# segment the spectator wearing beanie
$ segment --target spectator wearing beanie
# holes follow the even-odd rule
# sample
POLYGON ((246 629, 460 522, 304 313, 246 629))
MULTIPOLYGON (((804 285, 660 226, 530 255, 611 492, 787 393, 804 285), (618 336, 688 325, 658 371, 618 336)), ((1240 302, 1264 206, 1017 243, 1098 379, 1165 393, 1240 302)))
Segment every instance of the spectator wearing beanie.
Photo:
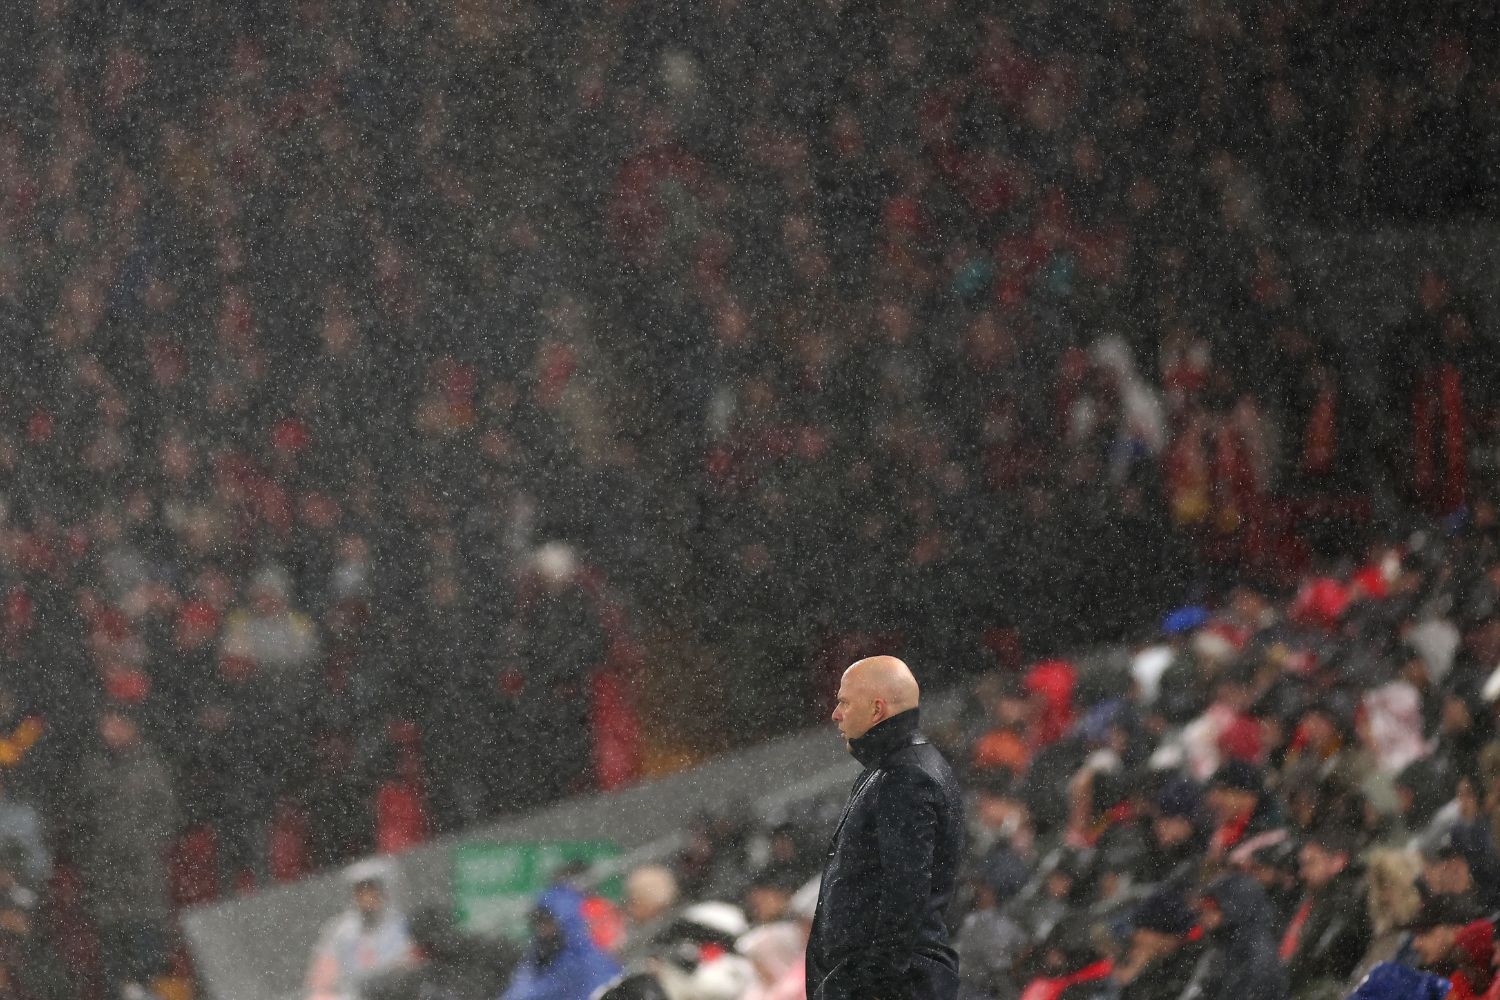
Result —
POLYGON ((1275 801, 1265 792, 1263 770, 1248 762, 1232 759, 1223 764, 1214 774, 1210 782, 1208 802, 1216 823, 1208 848, 1210 857, 1221 858, 1242 841, 1280 826, 1281 820, 1275 801))
POLYGON ((1459 825, 1419 842, 1418 848, 1422 862, 1422 884, 1426 894, 1434 896, 1454 896, 1475 899, 1479 888, 1473 872, 1471 860, 1472 843, 1467 842, 1459 825))
POLYGON ((1273 923, 1278 929, 1284 927, 1300 902, 1301 892, 1298 880, 1298 862, 1299 844, 1286 829, 1277 829, 1241 842, 1228 857, 1231 866, 1246 873, 1258 883, 1266 894, 1274 913, 1273 923))
POLYGON ((1173 776, 1165 782, 1155 797, 1146 846, 1135 872, 1137 881, 1148 884, 1179 882, 1194 872, 1201 859, 1208 837, 1202 792, 1197 783, 1184 776, 1173 776))

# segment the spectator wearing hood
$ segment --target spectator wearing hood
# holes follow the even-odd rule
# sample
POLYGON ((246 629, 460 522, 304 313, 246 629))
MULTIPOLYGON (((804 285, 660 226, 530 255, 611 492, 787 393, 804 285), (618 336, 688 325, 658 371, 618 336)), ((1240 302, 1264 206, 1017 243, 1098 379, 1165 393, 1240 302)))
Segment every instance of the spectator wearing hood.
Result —
POLYGON ((1249 875, 1233 872, 1216 879, 1202 894, 1199 907, 1200 922, 1208 937, 1210 958, 1199 982, 1205 997, 1236 997, 1242 1000, 1289 1000, 1287 973, 1277 959, 1272 908, 1263 890, 1249 875))
POLYGON ((619 964, 595 945, 583 914, 583 896, 572 888, 560 885, 551 887, 541 894, 531 915, 531 940, 509 986, 502 995, 502 1000, 588 1000, 595 991, 621 972, 619 964))
POLYGON ((1318 829, 1301 848, 1298 862, 1304 894, 1282 935, 1277 953, 1287 965, 1292 988, 1300 995, 1333 983, 1341 987, 1368 949, 1371 936, 1367 911, 1361 900, 1357 877, 1349 867, 1355 851, 1350 832, 1339 825, 1318 829))
POLYGON ((1202 945, 1191 938, 1194 925, 1192 912, 1178 891, 1163 890, 1152 894, 1141 903, 1131 919, 1129 943, 1124 958, 1116 964, 1111 976, 1120 989, 1119 1000, 1178 1000, 1193 978, 1204 955, 1202 945))
POLYGON ((387 861, 360 861, 344 873, 351 890, 350 906, 324 926, 314 950, 307 977, 308 1000, 367 1000, 366 987, 378 977, 414 961, 415 953, 407 921, 394 900, 394 870, 387 861))
POLYGON ((1138 881, 1150 884, 1181 881, 1196 870, 1208 838, 1200 788, 1197 783, 1185 776, 1172 776, 1163 783, 1154 798, 1150 821, 1150 833, 1135 873, 1138 881))

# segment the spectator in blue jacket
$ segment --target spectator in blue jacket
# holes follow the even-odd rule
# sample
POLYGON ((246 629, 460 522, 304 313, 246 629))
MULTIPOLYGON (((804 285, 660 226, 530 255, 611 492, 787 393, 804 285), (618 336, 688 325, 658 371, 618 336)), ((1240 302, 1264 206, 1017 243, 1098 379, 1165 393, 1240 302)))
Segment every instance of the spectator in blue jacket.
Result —
POLYGON ((621 973, 620 965, 594 944, 582 912, 583 897, 575 890, 564 886, 553 886, 540 896, 531 916, 532 939, 519 967, 501 1000, 589 1000, 592 993, 621 973))

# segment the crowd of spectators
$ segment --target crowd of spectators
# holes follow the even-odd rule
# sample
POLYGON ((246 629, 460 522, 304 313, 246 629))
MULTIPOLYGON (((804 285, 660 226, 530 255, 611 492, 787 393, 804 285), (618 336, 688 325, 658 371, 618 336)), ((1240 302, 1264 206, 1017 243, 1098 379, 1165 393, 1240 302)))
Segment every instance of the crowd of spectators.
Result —
MULTIPOLYGON (((968 858, 951 918, 965 1000, 1181 1000, 1235 996, 1251 1000, 1490 1000, 1500 993, 1500 512, 1486 495, 1471 522, 1419 530, 1333 572, 1311 571, 1287 594, 1241 583, 1220 606, 1177 608, 1142 642, 980 675, 959 711, 929 719, 926 728, 958 766, 967 790, 968 858)), ((451 995, 531 1000, 806 1000, 802 962, 826 843, 843 800, 840 796, 765 818, 735 812, 700 817, 677 856, 630 871, 619 910, 562 879, 540 898, 523 953, 448 944, 432 959, 423 947, 348 971, 366 983, 366 996, 399 1000, 421 996, 422 983, 454 983, 478 969, 515 971, 509 986, 451 995)))
POLYGON ((1348 551, 1394 511, 1468 511, 1496 401, 1479 308, 1435 268, 1394 277, 1415 287, 1407 323, 1356 342, 1315 325, 1316 301, 1277 236, 1291 220, 1449 219, 1495 208, 1496 19, 1486 9, 1355 0, 1340 4, 1026 3, 1003 13, 979 3, 710 3, 249 0, 209 7, 156 0, 34 0, 0 19, 0 339, 0 581, 6 795, 29 807, 61 874, 24 879, 91 916, 96 932, 63 941, 114 983, 145 977, 167 908, 419 839, 580 788, 628 780, 639 766, 628 694, 643 617, 687 628, 738 669, 730 692, 746 736, 801 722, 845 646, 878 639, 947 678, 1128 632, 1190 589, 1221 600, 1240 578, 1283 585, 1311 559, 1348 551), (117 901, 120 865, 142 884, 117 901))
MULTIPOLYGON (((1500 993, 1500 512, 1488 495, 1471 523, 1415 532, 1333 572, 1311 571, 1284 595, 1241 583, 1219 607, 1188 606, 1166 614, 1150 639, 974 678, 963 707, 924 726, 957 765, 967 791, 968 855, 950 922, 961 961, 962 1000, 1345 1000, 1490 1000, 1500 993)), ((826 841, 839 815, 842 795, 817 804, 799 803, 785 816, 705 815, 677 856, 630 871, 619 912, 562 882, 541 897, 524 953, 485 959, 485 968, 517 968, 504 1000, 806 1000, 803 963, 826 841)), ((473 951, 449 948, 440 959, 407 956, 370 971, 368 997, 408 1000, 423 982, 449 982, 473 964, 473 951)))

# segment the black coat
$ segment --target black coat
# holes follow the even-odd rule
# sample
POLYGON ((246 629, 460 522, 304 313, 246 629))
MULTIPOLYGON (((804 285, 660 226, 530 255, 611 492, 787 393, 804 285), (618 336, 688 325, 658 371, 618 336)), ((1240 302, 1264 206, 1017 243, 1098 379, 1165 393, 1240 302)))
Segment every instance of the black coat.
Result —
POLYGON ((1272 907, 1260 885, 1247 875, 1235 873, 1221 877, 1208 888, 1204 896, 1217 902, 1222 919, 1217 929, 1209 935, 1211 960, 1200 981, 1202 997, 1233 997, 1237 1000, 1289 1000, 1288 976, 1278 957, 1272 907))
POLYGON ((945 912, 952 898, 964 840, 961 793, 947 761, 919 734, 917 709, 887 719, 850 744, 852 752, 863 768, 832 840, 807 951, 807 993, 810 1000, 955 1000, 958 992, 957 953, 949 946, 945 912))

